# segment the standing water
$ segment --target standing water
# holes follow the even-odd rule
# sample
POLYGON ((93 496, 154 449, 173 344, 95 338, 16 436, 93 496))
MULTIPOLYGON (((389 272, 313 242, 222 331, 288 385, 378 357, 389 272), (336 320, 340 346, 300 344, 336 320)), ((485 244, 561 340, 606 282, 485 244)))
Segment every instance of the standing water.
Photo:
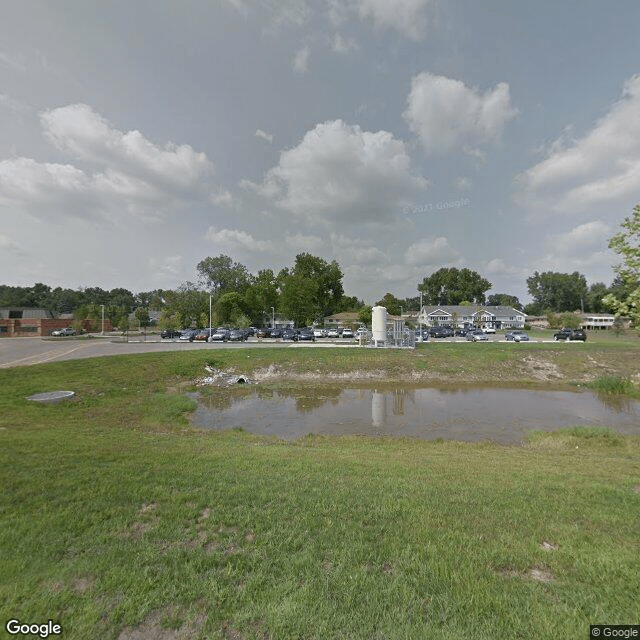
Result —
POLYGON ((275 436, 285 439, 296 439, 308 434, 331 435, 361 435, 423 438, 431 440, 438 438, 473 442, 487 440, 503 443, 520 443, 528 432, 536 429, 550 431, 565 427, 579 425, 608 427, 625 434, 640 434, 640 402, 625 399, 612 403, 592 392, 540 391, 486 388, 449 389, 384 387, 362 388, 312 387, 287 390, 247 389, 248 393, 200 397, 191 422, 196 428, 219 429, 241 428, 252 433, 275 436))

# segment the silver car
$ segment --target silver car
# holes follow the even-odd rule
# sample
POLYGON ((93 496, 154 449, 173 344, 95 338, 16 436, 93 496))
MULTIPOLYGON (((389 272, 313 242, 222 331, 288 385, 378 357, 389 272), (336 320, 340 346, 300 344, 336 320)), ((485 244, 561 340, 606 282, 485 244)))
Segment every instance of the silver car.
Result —
POLYGON ((505 339, 508 341, 513 341, 517 342, 524 341, 529 341, 529 337, 524 331, 520 330, 513 330, 505 334, 505 339))
POLYGON ((466 340, 475 342, 480 341, 489 341, 488 335, 481 330, 478 329, 467 332, 466 336, 466 340))

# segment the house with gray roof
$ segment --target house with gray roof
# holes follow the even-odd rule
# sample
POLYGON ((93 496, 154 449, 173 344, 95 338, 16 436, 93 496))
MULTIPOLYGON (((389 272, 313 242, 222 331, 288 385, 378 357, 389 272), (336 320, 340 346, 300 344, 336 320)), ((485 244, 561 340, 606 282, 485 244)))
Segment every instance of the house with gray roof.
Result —
POLYGON ((423 325, 430 326, 444 325, 454 327, 462 327, 470 325, 486 328, 500 329, 505 328, 523 328, 526 317, 525 313, 508 306, 473 305, 423 305, 417 320, 423 325))

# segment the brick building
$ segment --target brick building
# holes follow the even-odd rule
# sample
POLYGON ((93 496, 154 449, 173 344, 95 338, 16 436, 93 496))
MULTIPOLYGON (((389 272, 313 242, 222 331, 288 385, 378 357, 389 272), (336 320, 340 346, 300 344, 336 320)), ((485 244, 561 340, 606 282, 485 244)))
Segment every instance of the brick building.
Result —
MULTIPOLYGON (((72 322, 67 318, 56 318, 50 310, 46 309, 18 307, 1 307, 0 312, 0 338, 4 337, 49 336, 53 330, 71 326, 72 322)), ((89 320, 82 321, 82 331, 101 331, 101 320, 89 320)), ((108 331, 112 330, 111 321, 105 318, 103 330, 108 331)))

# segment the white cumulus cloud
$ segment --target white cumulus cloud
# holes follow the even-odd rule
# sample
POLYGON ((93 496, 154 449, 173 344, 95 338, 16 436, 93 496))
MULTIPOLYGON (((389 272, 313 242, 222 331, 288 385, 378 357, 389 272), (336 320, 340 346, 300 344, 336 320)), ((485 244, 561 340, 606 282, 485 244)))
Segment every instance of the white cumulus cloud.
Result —
POLYGON ((413 77, 407 108, 403 115, 411 130, 418 136, 425 151, 429 153, 444 153, 460 149, 466 149, 466 153, 479 153, 473 149, 474 145, 495 142, 499 140, 505 125, 519 113, 511 104, 509 85, 501 82, 494 88, 481 93, 478 89, 469 88, 461 81, 425 72, 413 77))
POLYGON ((219 229, 210 225, 205 234, 205 238, 211 243, 217 246, 237 250, 242 250, 250 252, 265 252, 273 250, 274 246, 273 243, 267 240, 259 240, 255 238, 250 234, 244 231, 236 229, 219 229))
POLYGON ((305 135, 302 141, 294 148, 281 153, 279 164, 270 170, 262 184, 251 186, 263 195, 274 199, 280 207, 314 222, 339 220, 348 223, 368 221, 376 222, 390 220, 399 209, 411 203, 429 185, 427 180, 411 173, 411 162, 404 143, 386 131, 368 132, 355 125, 348 125, 340 119, 319 124, 305 135))
POLYGON ((375 27, 383 29, 393 29, 412 40, 419 40, 424 37, 428 25, 427 8, 434 4, 433 0, 395 0, 391 2, 387 0, 353 0, 348 4, 358 13, 361 18, 373 20, 375 27))
POLYGON ((190 188, 213 172, 213 166, 204 153, 198 153, 188 145, 167 144, 161 148, 149 141, 137 130, 123 132, 114 128, 99 114, 86 104, 75 104, 43 112, 40 117, 45 136, 59 149, 69 153, 79 159, 94 162, 105 166, 112 172, 123 174, 148 182, 161 182, 165 187, 190 188))
POLYGON ((596 220, 579 225, 565 233, 555 235, 550 238, 550 245, 556 250, 561 252, 572 253, 578 251, 583 251, 585 247, 590 247, 608 245, 608 238, 612 233, 610 226, 600 220, 596 220))
POLYGON ((605 116, 596 122, 592 129, 581 138, 568 141, 565 133, 551 146, 547 158, 517 176, 518 197, 521 202, 542 205, 554 211, 582 211, 592 206, 631 196, 640 192, 640 74, 632 77, 624 85, 621 97, 613 104, 605 116))
POLYGON ((405 262, 410 265, 440 265, 449 264, 459 261, 460 255, 449 243, 447 237, 436 237, 434 238, 425 238, 409 246, 405 253, 405 262))
POLYGON ((90 107, 83 104, 75 104, 40 113, 44 136, 59 150, 73 157, 73 164, 43 163, 32 158, 16 157, 0 162, 0 202, 25 208, 33 214, 42 217, 53 214, 105 219, 125 213, 149 220, 160 219, 174 208, 195 202, 229 204, 230 194, 223 191, 213 192, 211 182, 213 166, 204 153, 198 153, 188 145, 167 144, 161 148, 148 140, 138 131, 121 132, 113 127, 90 107))
POLYGON ((257 137, 262 139, 270 143, 274 142, 273 141, 273 135, 266 132, 260 129, 257 129, 254 135, 257 137))

